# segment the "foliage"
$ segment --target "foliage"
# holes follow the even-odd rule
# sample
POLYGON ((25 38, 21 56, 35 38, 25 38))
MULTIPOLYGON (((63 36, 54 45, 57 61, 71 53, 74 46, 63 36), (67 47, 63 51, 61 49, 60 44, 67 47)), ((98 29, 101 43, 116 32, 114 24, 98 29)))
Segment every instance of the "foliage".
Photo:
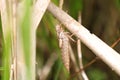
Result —
POLYGON ((20 27, 21 31, 20 29, 21 33, 22 37, 21 36, 23 44, 24 54, 25 63, 27 68, 26 67, 27 71, 27 77, 26 75, 27 80, 31 80, 32 73, 31 75, 32 72, 31 71, 31 61, 30 63, 31 59, 30 61, 31 57, 31 53, 30 55, 31 46, 30 48, 31 44, 30 46, 31 42, 31 35, 30 37, 31 33, 31 16, 30 18, 31 14, 30 8, 31 10, 30 6, 31 7, 32 0, 25 0, 24 8, 23 13, 23 20, 21 22, 21 29, 20 27))
MULTIPOLYGON (((36 32, 37 39, 36 46, 36 64, 37 68, 36 73, 37 78, 39 78, 39 71, 44 68, 47 63, 49 60, 51 55, 55 53, 57 56, 57 60, 55 60, 52 66, 51 68, 50 66, 50 71, 47 77, 45 78, 48 80, 66 80, 75 74, 77 75, 71 79, 76 80, 77 80, 79 76, 77 76, 80 73, 76 74, 77 73, 75 70, 75 69, 72 64, 73 64, 71 61, 71 73, 69 74, 66 70, 62 62, 61 56, 61 52, 59 46, 58 39, 56 35, 55 25, 59 23, 47 10, 43 17, 36 32)), ((89 3, 89 1, 88 0, 86 4, 89 4, 89 6, 85 7, 84 3, 83 5, 83 0, 69 0, 65 1, 63 9, 68 9, 68 14, 69 14, 74 18, 77 20, 79 11, 84 12, 82 13, 83 15, 83 25, 88 26, 86 27, 94 33, 96 34, 100 33, 99 34, 98 36, 105 41, 108 42, 110 41, 109 45, 111 44, 118 38, 119 34, 118 27, 116 29, 116 25, 119 26, 120 26, 118 23, 119 21, 117 17, 115 16, 116 15, 120 16, 117 14, 116 13, 119 13, 119 9, 118 12, 116 11, 115 15, 113 14, 111 15, 114 17, 107 19, 105 18, 109 18, 102 13, 104 13, 111 16, 108 11, 101 8, 105 8, 104 7, 101 1, 97 2, 89 3), (109 25, 112 24, 112 19, 117 19, 113 22, 117 23, 115 25, 109 25), (112 32, 114 31, 108 31, 111 30, 115 30, 114 33, 117 32, 117 34, 113 34, 112 32), (111 35, 116 39, 112 40, 111 39, 111 35), (98 18, 94 16, 96 16, 101 16, 98 18), (87 13, 83 11, 89 11, 87 13), (106 36, 108 36, 108 39, 106 39, 106 36), (113 26, 114 27, 107 27, 109 26, 113 26), (110 33, 110 38, 109 36, 110 33)), ((21 26, 21 36, 23 43, 25 61, 28 71, 27 69, 28 75, 28 80, 30 79, 29 70, 31 68, 30 63, 30 57, 31 57, 29 53, 30 53, 30 37, 31 31, 30 33, 31 19, 31 11, 30 13, 31 0, 26 0, 25 5, 24 14, 24 18, 22 19, 21 26)), ((88 69, 85 68, 86 73, 88 76, 90 80, 111 80, 115 78, 117 80, 119 80, 120 77, 118 76, 113 72, 102 62, 96 61, 96 63, 92 64, 89 66, 87 66, 88 69)), ((9 61, 11 56, 10 57, 11 38, 10 33, 8 33, 6 40, 2 46, 3 49, 4 47, 3 54, 2 58, 3 56, 2 62, 5 64, 1 65, 0 66, 0 72, 4 71, 3 75, 2 73, 3 79, 4 80, 9 80, 10 72, 10 65, 9 61)), ((82 50, 83 52, 83 62, 87 62, 83 64, 85 65, 87 64, 96 56, 94 55, 93 55, 91 51, 82 45, 84 49, 82 50)), ((76 43, 74 43, 71 41, 70 40, 75 56, 75 57, 77 61, 76 52, 76 43)), ((112 4, 109 5, 120 7, 119 6, 119 0, 116 0, 116 5, 112 4)), ((59 0, 51 0, 57 5, 59 4, 59 0)), ((2 27, 0 26, 0 35, 1 35, 2 31, 2 27)), ((115 12, 116 8, 115 10, 112 6, 113 11, 110 12, 115 12)), ((0 20, 0 25, 1 25, 1 21, 0 20)), ((0 40, 1 38, 2 36, 0 36, 0 40)), ((74 38, 75 40, 77 39, 75 38, 74 38)), ((1 56, 1 52, 0 54, 1 56)))
POLYGON ((100 80, 107 80, 107 76, 106 73, 98 69, 91 69, 88 73, 90 80, 97 80, 95 79, 100 80))

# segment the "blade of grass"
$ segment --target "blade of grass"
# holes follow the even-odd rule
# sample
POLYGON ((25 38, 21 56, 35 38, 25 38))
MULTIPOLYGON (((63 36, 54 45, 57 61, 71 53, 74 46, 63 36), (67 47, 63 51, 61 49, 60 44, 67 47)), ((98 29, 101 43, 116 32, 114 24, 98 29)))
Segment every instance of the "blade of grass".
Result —
POLYGON ((3 39, 3 55, 2 59, 3 63, 2 65, 4 69, 2 76, 2 80, 9 80, 10 75, 10 71, 11 59, 11 49, 12 45, 11 38, 11 7, 10 6, 11 2, 10 4, 8 0, 1 0, 0 5, 1 9, 0 7, 1 15, 2 25, 3 39))
POLYGON ((25 62, 24 63, 26 64, 23 65, 25 69, 25 75, 27 76, 24 76, 24 79, 29 80, 33 80, 32 75, 32 68, 31 67, 33 66, 30 66, 34 64, 31 63, 31 56, 32 58, 31 53, 31 45, 32 47, 31 42, 31 23, 30 25, 31 21, 30 17, 31 15, 31 10, 30 12, 31 2, 32 4, 31 0, 25 0, 25 2, 23 6, 24 6, 23 18, 21 22, 21 29, 20 27, 21 31, 21 35, 23 48, 23 54, 24 58, 23 56, 25 62))
POLYGON ((11 46, 11 38, 9 34, 11 33, 9 33, 7 37, 6 35, 6 42, 5 40, 4 44, 3 48, 4 46, 3 55, 3 70, 4 68, 2 80, 9 80, 10 74, 10 60, 11 46))

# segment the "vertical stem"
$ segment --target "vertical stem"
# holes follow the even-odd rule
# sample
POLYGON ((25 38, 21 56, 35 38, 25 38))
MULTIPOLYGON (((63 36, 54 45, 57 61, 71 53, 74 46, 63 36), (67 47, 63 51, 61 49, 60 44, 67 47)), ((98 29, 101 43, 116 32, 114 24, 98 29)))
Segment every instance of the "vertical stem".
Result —
MULTIPOLYGON (((79 65, 80 69, 83 69, 82 56, 81 43, 80 39, 79 38, 77 41, 77 47, 78 53, 79 65)), ((84 70, 82 70, 81 73, 83 79, 85 80, 89 80, 84 70)), ((81 13, 79 12, 78 18, 78 22, 81 23, 81 13)))
POLYGON ((31 1, 27 0, 26 0, 22 6, 19 7, 24 7, 23 10, 23 14, 22 16, 21 14, 22 18, 23 19, 19 20, 19 26, 20 26, 18 30, 18 47, 17 62, 18 66, 16 67, 18 68, 17 71, 17 75, 20 76, 16 79, 19 80, 35 80, 35 50, 36 46, 35 45, 36 42, 35 37, 36 39, 35 34, 35 27, 32 26, 31 21, 31 1))
POLYGON ((17 80, 17 74, 16 76, 17 72, 17 1, 16 0, 12 0, 12 21, 13 19, 12 24, 12 47, 13 45, 12 49, 13 53, 12 51, 13 57, 12 55, 13 59, 12 62, 13 60, 13 66, 14 72, 13 76, 14 74, 14 78, 12 79, 17 80))

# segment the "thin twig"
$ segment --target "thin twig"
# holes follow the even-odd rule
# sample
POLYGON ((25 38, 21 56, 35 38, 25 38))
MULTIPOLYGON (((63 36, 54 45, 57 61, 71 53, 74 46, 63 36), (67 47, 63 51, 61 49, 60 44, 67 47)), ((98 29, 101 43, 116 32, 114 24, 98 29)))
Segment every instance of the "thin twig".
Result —
POLYGON ((59 8, 62 9, 64 1, 65 0, 59 0, 59 8))
MULTIPOLYGON (((74 53, 70 44, 69 45, 70 54, 71 62, 72 60, 74 67, 75 65, 75 72, 76 72, 80 69, 77 64, 77 61, 76 61, 74 53)), ((78 74, 78 78, 81 80, 82 80, 82 78, 81 74, 78 74)))
MULTIPOLYGON (((81 44, 81 42, 79 38, 77 41, 77 47, 78 53, 79 65, 80 69, 84 68, 83 67, 82 59, 82 55, 81 44)), ((84 70, 83 71, 82 69, 81 74, 83 78, 83 80, 89 80, 84 70)), ((81 13, 79 12, 78 18, 78 22, 81 23, 81 13)))
POLYGON ((77 66, 77 61, 76 61, 74 53, 70 44, 69 44, 70 56, 71 60, 73 63, 75 67, 75 71, 78 71, 79 69, 78 64, 77 66))
POLYGON ((118 40, 114 42, 111 46, 113 48, 120 42, 120 38, 118 39, 116 39, 118 40))
POLYGON ((79 70, 80 71, 74 72, 76 73, 72 75, 69 79, 70 80, 72 79, 70 78, 74 78, 76 75, 84 70, 89 66, 95 62, 96 62, 96 60, 100 58, 96 57, 94 58, 96 59, 94 59, 88 63, 89 64, 84 65, 84 67, 79 70))

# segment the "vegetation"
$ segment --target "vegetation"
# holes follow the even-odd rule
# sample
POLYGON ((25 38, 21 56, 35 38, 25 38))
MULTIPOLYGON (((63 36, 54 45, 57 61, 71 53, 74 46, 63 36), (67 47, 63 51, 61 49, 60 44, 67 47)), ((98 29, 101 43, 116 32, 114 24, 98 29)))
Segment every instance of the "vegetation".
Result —
MULTIPOLYGON (((89 80, 119 80, 120 76, 115 72, 89 49, 72 33, 60 22, 53 15, 47 8, 37 28, 37 30, 34 30, 32 24, 33 19, 32 16, 31 6, 36 4, 35 3, 40 0, 23 0, 24 4, 23 5, 23 9, 19 9, 17 10, 23 10, 23 11, 16 12, 15 14, 22 14, 22 18, 21 16, 14 18, 12 11, 13 10, 14 10, 11 6, 13 4, 8 2, 5 6, 7 7, 6 11, 7 15, 3 15, 2 10, 2 8, 0 8, 0 12, 1 12, 0 21, 0 80, 89 80), (64 59, 66 59, 62 53, 64 53, 69 48, 68 52, 70 56, 69 55, 70 60, 67 62, 70 62, 69 66, 69 70, 64 63, 64 59), (60 35, 65 35, 69 39, 68 46, 66 46, 67 44, 65 39, 59 38, 62 36, 60 35), (56 29, 57 24, 59 26, 61 30, 64 34, 59 33, 56 29), (4 22, 3 16, 7 16, 7 18, 6 22, 4 22), (62 45, 66 44, 64 45, 67 47, 60 47, 61 41, 62 39, 62 45), (83 54, 80 54, 82 56, 82 60, 80 59, 79 54, 79 52, 83 54), (66 49, 64 48, 69 47, 66 49), (15 24, 13 23, 16 22, 15 24), (2 26, 7 26, 5 27, 2 26)), ((77 21, 87 28, 90 32, 95 34, 96 35, 111 47, 119 53, 120 53, 120 42, 119 44, 120 38, 120 4, 119 0, 94 0, 90 1, 86 0, 62 0, 64 1, 62 7, 60 7, 60 1, 63 1, 61 0, 51 0, 51 3, 52 2, 62 9, 77 21), (79 21, 79 17, 81 17, 80 19, 79 21)), ((18 1, 18 3, 22 3, 22 1, 18 1)), ((1 7, 2 6, 0 2, 0 6, 1 7)), ((15 9, 16 11, 17 9, 16 7, 15 9)), ((15 1, 17 0, 12 0, 15 1)))

